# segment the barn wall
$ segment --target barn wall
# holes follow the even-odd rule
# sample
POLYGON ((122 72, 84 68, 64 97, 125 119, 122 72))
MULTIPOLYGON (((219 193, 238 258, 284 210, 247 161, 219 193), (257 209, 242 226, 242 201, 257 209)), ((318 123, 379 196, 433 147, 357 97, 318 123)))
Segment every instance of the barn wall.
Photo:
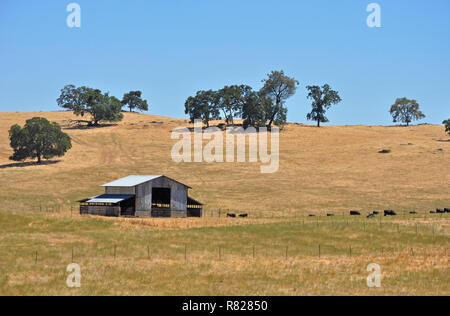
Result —
MULTIPOLYGON (((184 212, 185 215, 187 211, 187 204, 188 188, 180 183, 176 182, 165 177, 159 178, 140 185, 136 186, 136 216, 151 216, 152 204, 152 188, 171 188, 171 211, 176 212, 184 212)), ((175 214, 173 215, 177 216, 180 214, 175 214)))
POLYGON ((135 188, 133 187, 105 187, 105 194, 120 195, 135 195, 135 188))
POLYGON ((109 217, 120 217, 120 214, 121 210, 120 206, 99 206, 83 205, 81 206, 80 207, 80 215, 84 215, 104 216, 109 217))
POLYGON ((138 185, 136 188, 136 215, 142 217, 149 216, 150 218, 151 214, 152 198, 152 183, 151 181, 138 185))

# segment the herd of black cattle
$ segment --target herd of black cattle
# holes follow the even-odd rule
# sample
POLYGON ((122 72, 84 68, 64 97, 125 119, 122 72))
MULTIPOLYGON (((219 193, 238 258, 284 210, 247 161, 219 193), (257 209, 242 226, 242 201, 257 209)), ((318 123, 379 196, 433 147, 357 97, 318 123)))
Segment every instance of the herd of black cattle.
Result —
MULTIPOLYGON (((430 214, 439 214, 450 213, 450 209, 449 208, 445 208, 443 209, 436 209, 436 211, 430 211, 430 214)), ((385 210, 384 212, 384 216, 397 216, 396 212, 392 210, 385 210)), ((372 211, 367 217, 368 219, 372 219, 376 217, 376 215, 380 215, 380 212, 376 211, 372 211)), ((357 211, 350 211, 350 215, 353 216, 361 216, 361 212, 357 211)), ((229 213, 228 212, 227 217, 233 218, 237 218, 238 216, 233 213, 229 213)), ((240 214, 239 217, 244 218, 246 218, 250 215, 246 214, 240 214)), ((414 215, 419 214, 415 211, 412 211, 408 214, 414 215)), ((332 217, 335 215, 330 213, 331 214, 327 214, 327 217, 332 217)), ((317 215, 310 214, 309 217, 314 217, 317 215)))
MULTIPOLYGON (((446 209, 436 209, 436 211, 430 211, 430 214, 441 214, 450 213, 450 209, 448 208, 444 208, 446 209)), ((384 212, 384 216, 397 216, 397 214, 395 211, 391 210, 385 210, 384 212)), ((372 219, 370 218, 375 218, 376 215, 380 215, 380 212, 374 211, 367 216, 367 218, 372 219)), ((350 211, 350 215, 353 216, 361 216, 361 213, 357 211, 350 211)), ((414 215, 419 214, 416 211, 412 211, 408 213, 411 215, 414 215)), ((333 214, 328 214, 328 216, 333 216, 333 214)))

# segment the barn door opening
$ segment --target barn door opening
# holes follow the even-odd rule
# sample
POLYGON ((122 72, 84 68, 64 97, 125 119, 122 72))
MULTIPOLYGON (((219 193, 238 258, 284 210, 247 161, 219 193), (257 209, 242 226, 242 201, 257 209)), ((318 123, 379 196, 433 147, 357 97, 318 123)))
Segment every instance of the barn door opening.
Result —
POLYGON ((163 208, 170 209, 171 199, 171 189, 169 188, 152 188, 152 206, 158 208, 163 208))

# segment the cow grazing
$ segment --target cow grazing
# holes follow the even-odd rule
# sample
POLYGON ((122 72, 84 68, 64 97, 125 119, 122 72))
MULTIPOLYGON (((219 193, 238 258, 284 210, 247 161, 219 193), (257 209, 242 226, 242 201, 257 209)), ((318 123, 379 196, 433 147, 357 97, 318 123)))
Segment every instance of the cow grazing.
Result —
POLYGON ((373 215, 378 215, 381 213, 377 211, 375 211, 374 210, 373 215))
POLYGON ((384 216, 395 216, 398 215, 394 212, 396 211, 389 210, 385 210, 384 212, 384 216))
POLYGON ((327 217, 333 217, 335 215, 333 214, 327 214, 327 217))
POLYGON ((359 216, 362 214, 360 212, 356 211, 350 211, 350 215, 353 216, 359 216))
POLYGON ((449 208, 445 208, 444 210, 446 213, 450 213, 450 209, 449 208))
POLYGON ((442 214, 447 213, 445 211, 441 209, 437 209, 436 212, 438 214, 442 214))
POLYGON ((239 217, 243 218, 247 218, 248 216, 248 214, 240 214, 239 217))
POLYGON ((408 214, 415 215, 418 213, 414 211, 413 211, 408 214))
POLYGON ((229 214, 228 212, 227 217, 233 218, 236 218, 236 214, 230 213, 229 214))

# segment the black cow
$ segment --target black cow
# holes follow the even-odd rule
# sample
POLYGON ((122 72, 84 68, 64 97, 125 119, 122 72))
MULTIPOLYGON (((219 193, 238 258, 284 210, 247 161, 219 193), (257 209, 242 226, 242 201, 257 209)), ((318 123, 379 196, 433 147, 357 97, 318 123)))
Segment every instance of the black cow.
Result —
POLYGON ((315 217, 316 215, 311 214, 309 215, 307 216, 309 217, 315 217))
POLYGON ((333 217, 335 215, 333 214, 327 214, 327 217, 333 217))
POLYGON ((384 212, 384 216, 395 216, 398 215, 394 212, 396 211, 389 210, 385 210, 384 212))
POLYGON ((356 211, 350 211, 350 215, 353 216, 359 216, 362 214, 360 212, 356 211))
POLYGON ((370 214, 366 217, 369 219, 371 219, 375 218, 375 214, 370 214))
POLYGON ((247 218, 248 216, 248 214, 240 214, 239 217, 243 218, 247 218))
POLYGON ((233 218, 236 218, 236 214, 230 213, 229 214, 228 212, 227 217, 233 218))
POLYGON ((377 211, 374 211, 373 214, 375 215, 379 215, 381 213, 377 211))
POLYGON ((450 209, 449 208, 445 208, 444 210, 446 213, 450 213, 450 209))
POLYGON ((415 215, 418 213, 414 211, 413 211, 408 214, 415 215))
POLYGON ((436 212, 438 214, 442 214, 447 213, 445 211, 441 209, 437 209, 436 212))

